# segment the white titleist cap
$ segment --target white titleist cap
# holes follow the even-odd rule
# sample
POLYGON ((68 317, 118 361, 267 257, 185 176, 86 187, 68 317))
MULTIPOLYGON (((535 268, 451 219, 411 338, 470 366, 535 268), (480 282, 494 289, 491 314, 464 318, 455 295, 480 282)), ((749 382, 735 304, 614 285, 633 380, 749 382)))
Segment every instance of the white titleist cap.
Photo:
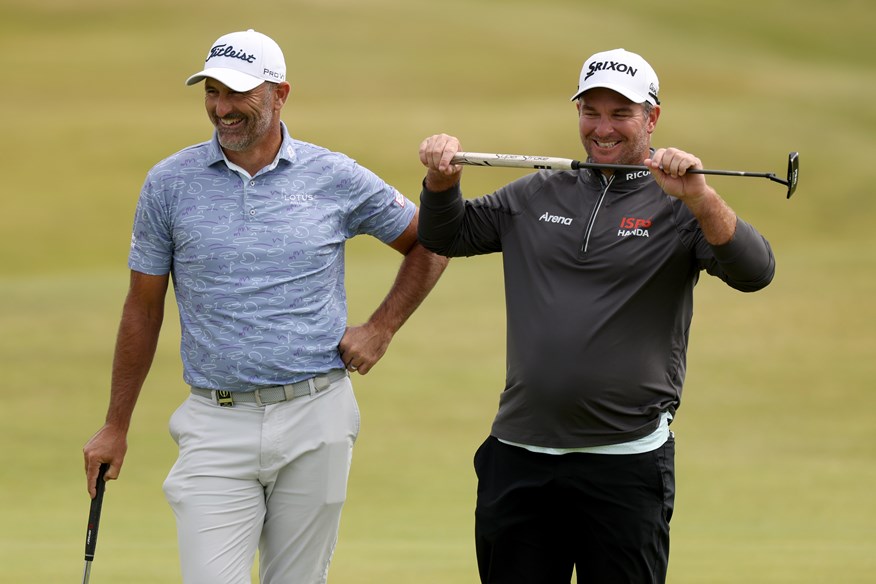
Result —
POLYGON ((639 55, 620 48, 608 51, 597 53, 588 58, 581 71, 577 91, 570 100, 575 100, 588 90, 597 87, 604 87, 620 93, 635 103, 649 102, 654 105, 658 105, 659 82, 655 70, 639 55))
POLYGON ((186 81, 186 85, 193 85, 208 77, 215 79, 235 91, 242 92, 250 91, 265 81, 277 83, 285 81, 286 75, 286 67, 283 53, 275 41, 263 34, 250 29, 246 31, 229 33, 221 37, 213 44, 206 58, 204 70, 189 77, 186 81))

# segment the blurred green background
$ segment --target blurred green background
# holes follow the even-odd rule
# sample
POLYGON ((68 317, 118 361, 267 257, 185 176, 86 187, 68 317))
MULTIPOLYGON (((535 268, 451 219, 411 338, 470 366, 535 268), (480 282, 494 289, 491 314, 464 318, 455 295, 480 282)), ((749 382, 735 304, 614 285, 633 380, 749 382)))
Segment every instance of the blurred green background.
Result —
MULTIPOLYGON (((293 93, 283 116, 294 136, 345 152, 416 200, 422 175, 416 148, 423 137, 441 131, 459 136, 465 149, 581 158, 574 110, 569 101, 584 59, 594 51, 623 47, 643 54, 660 74, 663 111, 653 142, 694 151, 707 167, 784 172, 789 150, 801 151, 801 187, 789 202, 782 187, 762 179, 716 177, 710 180, 735 209, 770 239, 779 261, 775 283, 760 293, 743 296, 708 278, 698 288, 685 400, 676 422, 678 488, 669 581, 675 583, 865 583, 876 579, 876 338, 873 167, 876 81, 876 6, 868 0, 593 2, 578 0, 365 1, 1 0, 0 51, 8 65, 0 76, 2 195, 0 222, 0 365, 3 380, 0 562, 3 582, 72 582, 81 577, 87 509, 80 448, 104 420, 115 331, 127 282, 126 262, 132 214, 145 173, 157 160, 211 135, 199 88, 184 87, 184 78, 199 69, 213 39, 229 31, 254 28, 275 38, 285 50, 293 93)), ((433 294, 396 338, 390 352, 372 373, 355 381, 363 420, 338 547, 330 574, 332 583, 476 583, 472 537, 475 484, 470 457, 490 428, 504 374, 504 310, 499 256, 454 260, 433 294)), ((159 487, 176 454, 166 430, 167 417, 186 395, 177 354, 178 324, 171 308, 154 366, 136 411, 123 479, 108 486, 92 583, 179 582, 174 521, 159 487)), ((349 245, 348 269, 351 321, 362 321, 381 299, 398 265, 398 255, 362 237, 349 245)), ((468 168, 464 180, 466 197, 489 192, 523 171, 468 168)))

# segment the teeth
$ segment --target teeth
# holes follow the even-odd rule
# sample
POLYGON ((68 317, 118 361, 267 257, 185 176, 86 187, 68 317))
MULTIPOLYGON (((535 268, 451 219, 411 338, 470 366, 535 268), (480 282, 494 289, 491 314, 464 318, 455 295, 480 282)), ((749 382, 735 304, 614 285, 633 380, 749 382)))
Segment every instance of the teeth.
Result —
POLYGON ((604 142, 596 141, 597 145, 601 148, 611 148, 618 144, 618 142, 604 142))
POLYGON ((236 119, 221 119, 219 120, 222 125, 229 126, 236 124, 240 120, 235 118, 236 119))

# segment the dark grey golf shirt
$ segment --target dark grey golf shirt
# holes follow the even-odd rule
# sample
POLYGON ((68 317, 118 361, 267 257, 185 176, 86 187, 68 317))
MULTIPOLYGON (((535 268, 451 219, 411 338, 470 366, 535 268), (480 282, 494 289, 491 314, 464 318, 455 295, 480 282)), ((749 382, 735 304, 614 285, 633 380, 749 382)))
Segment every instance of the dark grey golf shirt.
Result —
POLYGON ((507 378, 491 433, 498 438, 515 443, 554 448, 573 448, 621 443, 644 437, 655 430, 661 411, 675 412, 680 405, 693 305, 693 290, 702 269, 741 291, 755 291, 767 285, 774 275, 774 257, 768 242, 749 224, 739 219, 733 241, 719 247, 708 244, 693 216, 682 202, 662 192, 648 172, 620 172, 609 181, 591 170, 574 171, 540 171, 517 180, 489 195, 465 201, 458 187, 441 193, 422 191, 419 225, 420 242, 429 250, 450 257, 503 252, 507 321, 507 378))

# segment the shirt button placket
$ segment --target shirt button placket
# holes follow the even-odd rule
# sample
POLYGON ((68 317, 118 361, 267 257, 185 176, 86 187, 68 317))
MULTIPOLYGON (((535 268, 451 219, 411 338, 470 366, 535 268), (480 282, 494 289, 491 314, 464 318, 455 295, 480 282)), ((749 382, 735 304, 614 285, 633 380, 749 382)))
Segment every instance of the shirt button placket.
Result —
POLYGON ((256 184, 255 180, 250 180, 245 188, 246 198, 248 202, 247 206, 248 206, 247 214, 249 219, 254 219, 256 215, 256 210, 253 203, 251 201, 251 190, 253 190, 256 184))

